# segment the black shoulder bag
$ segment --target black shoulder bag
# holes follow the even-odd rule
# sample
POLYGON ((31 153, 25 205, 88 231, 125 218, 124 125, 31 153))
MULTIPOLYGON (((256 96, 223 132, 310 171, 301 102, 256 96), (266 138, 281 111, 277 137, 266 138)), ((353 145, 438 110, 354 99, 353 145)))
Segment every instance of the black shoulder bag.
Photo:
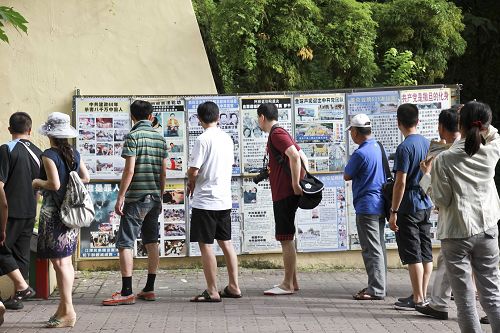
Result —
POLYGON ((381 142, 377 141, 378 144, 381 150, 383 167, 384 167, 385 182, 382 186, 382 195, 384 202, 384 211, 386 219, 389 220, 390 216, 390 211, 392 204, 393 191, 394 183, 394 179, 391 173, 387 157, 383 146, 381 142))
MULTIPOLYGON (((303 193, 299 200, 299 204, 298 204, 301 209, 312 209, 318 206, 322 199, 322 192, 324 188, 324 184, 320 180, 309 173, 305 167, 305 166, 303 161, 301 157, 301 165, 305 172, 305 175, 303 179, 299 181, 299 183, 302 189, 303 193)), ((278 127, 276 124, 271 129, 268 140, 268 144, 274 156, 279 164, 282 165, 287 174, 291 176, 291 172, 290 167, 288 162, 272 144, 271 135, 274 129, 278 127)), ((288 132, 287 133, 294 143, 295 142, 288 132)))

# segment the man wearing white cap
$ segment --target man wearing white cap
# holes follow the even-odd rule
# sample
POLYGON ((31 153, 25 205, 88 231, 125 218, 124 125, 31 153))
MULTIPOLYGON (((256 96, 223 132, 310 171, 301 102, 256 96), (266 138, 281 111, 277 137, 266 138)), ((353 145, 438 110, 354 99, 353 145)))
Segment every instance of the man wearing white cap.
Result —
POLYGON ((386 180, 382 160, 384 153, 375 139, 371 135, 371 122, 366 114, 359 114, 351 118, 350 125, 347 129, 350 133, 353 141, 359 146, 352 155, 345 168, 344 177, 346 181, 352 180, 353 202, 356 213, 356 224, 364 263, 368 278, 368 286, 352 296, 357 300, 383 300, 386 294, 386 254, 384 236, 385 219, 384 214, 384 204, 382 194, 382 186, 386 180))

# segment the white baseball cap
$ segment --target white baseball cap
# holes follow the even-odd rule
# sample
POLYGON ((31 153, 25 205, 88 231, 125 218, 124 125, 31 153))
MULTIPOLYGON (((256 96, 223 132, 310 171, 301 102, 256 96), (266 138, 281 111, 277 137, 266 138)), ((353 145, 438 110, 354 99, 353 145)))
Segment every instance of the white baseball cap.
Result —
POLYGON ((351 124, 347 127, 346 131, 350 130, 352 127, 365 128, 370 128, 372 127, 371 122, 369 118, 366 114, 358 114, 351 118, 350 123, 351 124))

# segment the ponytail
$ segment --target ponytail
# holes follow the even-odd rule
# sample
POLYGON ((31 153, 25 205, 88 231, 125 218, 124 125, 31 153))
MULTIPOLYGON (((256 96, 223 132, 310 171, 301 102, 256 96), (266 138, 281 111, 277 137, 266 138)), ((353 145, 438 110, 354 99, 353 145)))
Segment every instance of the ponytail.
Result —
POLYGON ((75 166, 75 161, 73 149, 66 138, 57 138, 53 137, 52 139, 54 144, 56 147, 61 153, 67 165, 72 170, 75 166))
POLYGON ((466 103, 460 111, 460 115, 459 122, 462 133, 465 134, 465 145, 464 149, 467 155, 471 157, 479 151, 482 142, 484 144, 485 142, 481 135, 481 131, 487 130, 492 120, 492 113, 489 105, 481 102, 473 101, 466 103))
POLYGON ((477 127, 472 127, 467 133, 465 141, 465 151, 468 155, 472 157, 475 153, 476 154, 480 147, 481 141, 480 129, 477 127))

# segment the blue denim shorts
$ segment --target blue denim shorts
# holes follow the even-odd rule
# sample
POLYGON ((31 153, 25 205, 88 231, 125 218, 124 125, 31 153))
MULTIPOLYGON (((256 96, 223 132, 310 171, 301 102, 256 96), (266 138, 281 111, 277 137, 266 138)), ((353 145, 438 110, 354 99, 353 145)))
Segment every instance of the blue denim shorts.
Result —
POLYGON ((133 248, 136 239, 141 231, 142 243, 146 244, 158 242, 159 234, 158 220, 162 207, 160 197, 149 194, 139 200, 132 202, 128 202, 124 204, 123 211, 124 215, 121 217, 120 224, 117 236, 116 248, 133 248))

